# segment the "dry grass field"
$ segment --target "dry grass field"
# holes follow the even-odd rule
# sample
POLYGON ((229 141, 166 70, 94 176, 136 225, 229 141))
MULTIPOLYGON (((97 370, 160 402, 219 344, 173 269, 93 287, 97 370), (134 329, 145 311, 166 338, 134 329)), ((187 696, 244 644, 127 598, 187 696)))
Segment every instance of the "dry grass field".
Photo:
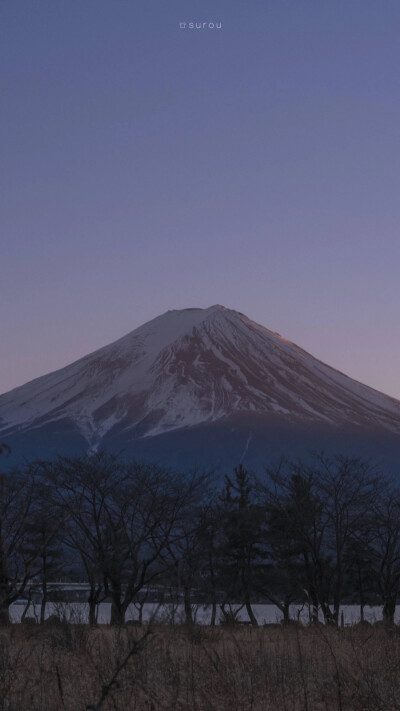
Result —
POLYGON ((271 626, 260 628, 213 628, 155 627, 150 630, 129 626, 119 629, 108 627, 92 629, 86 626, 61 624, 56 626, 32 627, 14 625, 0 631, 0 709, 6 711, 97 711, 101 710, 134 711, 318 711, 336 709, 346 711, 388 711, 400 709, 400 630, 385 631, 381 626, 334 629, 323 627, 308 628, 271 626))

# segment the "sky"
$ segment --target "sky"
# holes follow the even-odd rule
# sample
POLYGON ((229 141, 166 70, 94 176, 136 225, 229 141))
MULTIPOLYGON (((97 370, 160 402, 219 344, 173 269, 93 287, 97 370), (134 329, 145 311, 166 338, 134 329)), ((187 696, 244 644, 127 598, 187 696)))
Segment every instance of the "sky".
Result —
POLYGON ((243 313, 356 379, 400 399, 400 232, 400 2, 394 0, 67 0, 2 0, 0 7, 0 255, 0 393, 67 364, 116 339, 166 310, 222 304, 243 313), (190 29, 189 22, 208 24, 200 29, 190 29))

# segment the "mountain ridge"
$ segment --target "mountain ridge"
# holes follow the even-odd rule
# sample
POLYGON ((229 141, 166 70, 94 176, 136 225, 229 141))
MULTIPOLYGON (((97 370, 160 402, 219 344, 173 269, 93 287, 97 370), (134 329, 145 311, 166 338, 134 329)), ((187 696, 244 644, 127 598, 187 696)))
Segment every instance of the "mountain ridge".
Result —
POLYGON ((217 304, 207 309, 194 308, 167 311, 115 341, 56 371, 39 377, 0 396, 0 436, 23 437, 27 432, 33 440, 36 431, 58 425, 76 430, 92 451, 112 441, 113 432, 129 441, 143 439, 226 421, 233 417, 245 418, 255 415, 268 426, 270 420, 310 426, 322 425, 332 428, 351 427, 386 431, 396 435, 400 432, 400 402, 355 380, 317 359, 300 347, 238 312, 217 304))

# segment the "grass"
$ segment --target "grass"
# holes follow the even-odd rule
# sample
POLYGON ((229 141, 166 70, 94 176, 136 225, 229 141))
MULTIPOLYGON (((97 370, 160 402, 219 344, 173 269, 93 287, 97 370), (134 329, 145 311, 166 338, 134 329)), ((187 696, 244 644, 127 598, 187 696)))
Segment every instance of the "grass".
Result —
POLYGON ((155 627, 151 629, 132 627, 116 629, 107 626, 91 629, 86 626, 61 624, 57 626, 29 627, 14 625, 0 632, 0 709, 7 711, 107 711, 113 709, 119 711, 229 711, 313 711, 337 709, 341 711, 390 711, 400 709, 400 630, 387 631, 382 626, 346 628, 339 630, 319 626, 315 628, 269 626, 262 628, 213 628, 155 627))

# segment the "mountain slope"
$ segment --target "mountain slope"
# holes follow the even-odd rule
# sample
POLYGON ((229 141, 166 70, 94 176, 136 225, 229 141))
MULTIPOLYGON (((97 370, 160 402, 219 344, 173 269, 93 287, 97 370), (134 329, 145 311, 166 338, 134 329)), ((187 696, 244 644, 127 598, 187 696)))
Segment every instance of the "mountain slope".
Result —
POLYGON ((90 450, 112 441, 114 432, 131 440, 154 437, 184 428, 206 427, 235 418, 257 418, 260 422, 278 418, 280 422, 312 427, 373 429, 395 434, 400 433, 400 402, 355 381, 317 360, 300 348, 235 311, 217 305, 207 309, 190 309, 166 312, 115 342, 58 371, 48 374, 0 396, 0 434, 2 438, 13 436, 35 438, 35 433, 44 428, 54 432, 60 427, 68 438, 73 431, 90 450))

